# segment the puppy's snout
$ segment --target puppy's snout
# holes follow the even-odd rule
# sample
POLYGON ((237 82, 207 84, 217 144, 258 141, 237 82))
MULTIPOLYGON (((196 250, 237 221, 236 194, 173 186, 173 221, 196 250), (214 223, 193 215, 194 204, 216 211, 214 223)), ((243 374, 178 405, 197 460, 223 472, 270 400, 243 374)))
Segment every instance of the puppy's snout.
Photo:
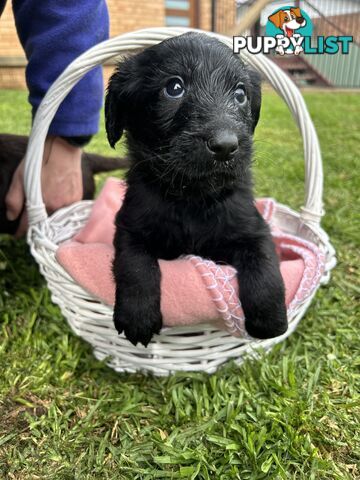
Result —
POLYGON ((300 16, 298 17, 296 17, 296 19, 297 23, 302 24, 304 21, 305 20, 304 17, 300 16))
POLYGON ((225 160, 235 153, 239 146, 237 137, 234 132, 226 131, 220 131, 214 136, 206 142, 208 149, 220 159, 225 159, 225 160))

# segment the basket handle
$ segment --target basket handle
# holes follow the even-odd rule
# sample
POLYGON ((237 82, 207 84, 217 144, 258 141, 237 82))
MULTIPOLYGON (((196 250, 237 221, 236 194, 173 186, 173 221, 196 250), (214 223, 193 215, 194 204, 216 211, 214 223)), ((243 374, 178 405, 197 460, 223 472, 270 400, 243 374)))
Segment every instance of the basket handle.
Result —
MULTIPOLYGON (((51 86, 39 107, 35 117, 26 152, 24 182, 28 215, 30 226, 43 222, 47 219, 47 213, 43 201, 41 187, 41 173, 44 144, 50 124, 60 104, 76 83, 92 68, 122 54, 156 44, 170 37, 176 36, 194 30, 185 28, 169 28, 164 27, 145 29, 121 35, 105 41, 91 48, 72 62, 51 86)), ((246 62, 264 75, 288 106, 297 124, 303 139, 305 166, 305 205, 301 210, 301 218, 305 224, 319 225, 323 213, 322 204, 323 175, 320 148, 316 132, 303 98, 299 90, 287 75, 276 65, 261 54, 254 55, 244 51, 242 55, 246 62)), ((232 39, 218 34, 203 32, 216 37, 232 49, 232 39)))

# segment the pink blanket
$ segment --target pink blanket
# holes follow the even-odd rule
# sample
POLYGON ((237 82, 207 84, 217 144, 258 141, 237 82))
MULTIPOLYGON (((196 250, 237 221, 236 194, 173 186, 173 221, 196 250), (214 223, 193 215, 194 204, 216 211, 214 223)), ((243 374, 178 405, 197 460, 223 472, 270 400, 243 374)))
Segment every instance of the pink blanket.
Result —
MULTIPOLYGON (((161 272, 161 308, 164 326, 186 325, 204 323, 212 323, 236 336, 245 336, 244 317, 238 297, 238 285, 235 268, 228 266, 218 265, 211 261, 195 256, 185 256, 171 261, 159 260, 161 272)), ((122 203, 126 189, 126 183, 113 178, 109 178, 94 205, 88 221, 81 231, 70 240, 59 246, 56 255, 58 261, 69 274, 87 291, 106 304, 113 306, 115 287, 111 271, 111 265, 114 252, 112 241, 115 229, 114 218, 122 203)), ((271 199, 262 199, 257 201, 257 208, 272 228, 272 233, 281 262, 280 266, 286 289, 286 303, 289 314, 299 302, 310 296, 318 285, 324 269, 324 256, 317 246, 305 240, 284 233, 273 227, 271 220, 277 204, 271 199)))

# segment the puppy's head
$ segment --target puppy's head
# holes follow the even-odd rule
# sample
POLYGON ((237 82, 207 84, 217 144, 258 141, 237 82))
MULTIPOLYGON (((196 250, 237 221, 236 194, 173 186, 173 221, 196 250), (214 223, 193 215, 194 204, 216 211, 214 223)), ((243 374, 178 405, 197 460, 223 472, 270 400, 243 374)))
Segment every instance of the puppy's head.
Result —
POLYGON ((224 184, 224 179, 233 180, 240 177, 248 168, 250 161, 253 131, 258 121, 261 101, 260 76, 249 68, 226 46, 217 40, 204 34, 189 33, 167 40, 123 61, 118 66, 109 83, 105 106, 106 128, 110 145, 114 146, 126 129, 129 150, 132 161, 157 174, 162 181, 174 184, 178 181, 192 183, 205 178, 211 179, 212 185, 219 178, 224 184))

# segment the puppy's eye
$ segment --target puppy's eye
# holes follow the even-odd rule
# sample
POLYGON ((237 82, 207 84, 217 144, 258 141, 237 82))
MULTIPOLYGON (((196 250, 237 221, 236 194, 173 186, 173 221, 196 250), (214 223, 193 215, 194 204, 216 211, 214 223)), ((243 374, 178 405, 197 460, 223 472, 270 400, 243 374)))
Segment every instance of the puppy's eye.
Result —
POLYGON ((235 91, 235 99, 240 105, 244 105, 246 103, 247 99, 246 92, 244 87, 239 86, 235 91))
POLYGON ((164 91, 165 95, 171 98, 179 98, 183 96, 185 92, 185 88, 183 82, 183 80, 179 77, 172 77, 168 82, 165 87, 164 91))

